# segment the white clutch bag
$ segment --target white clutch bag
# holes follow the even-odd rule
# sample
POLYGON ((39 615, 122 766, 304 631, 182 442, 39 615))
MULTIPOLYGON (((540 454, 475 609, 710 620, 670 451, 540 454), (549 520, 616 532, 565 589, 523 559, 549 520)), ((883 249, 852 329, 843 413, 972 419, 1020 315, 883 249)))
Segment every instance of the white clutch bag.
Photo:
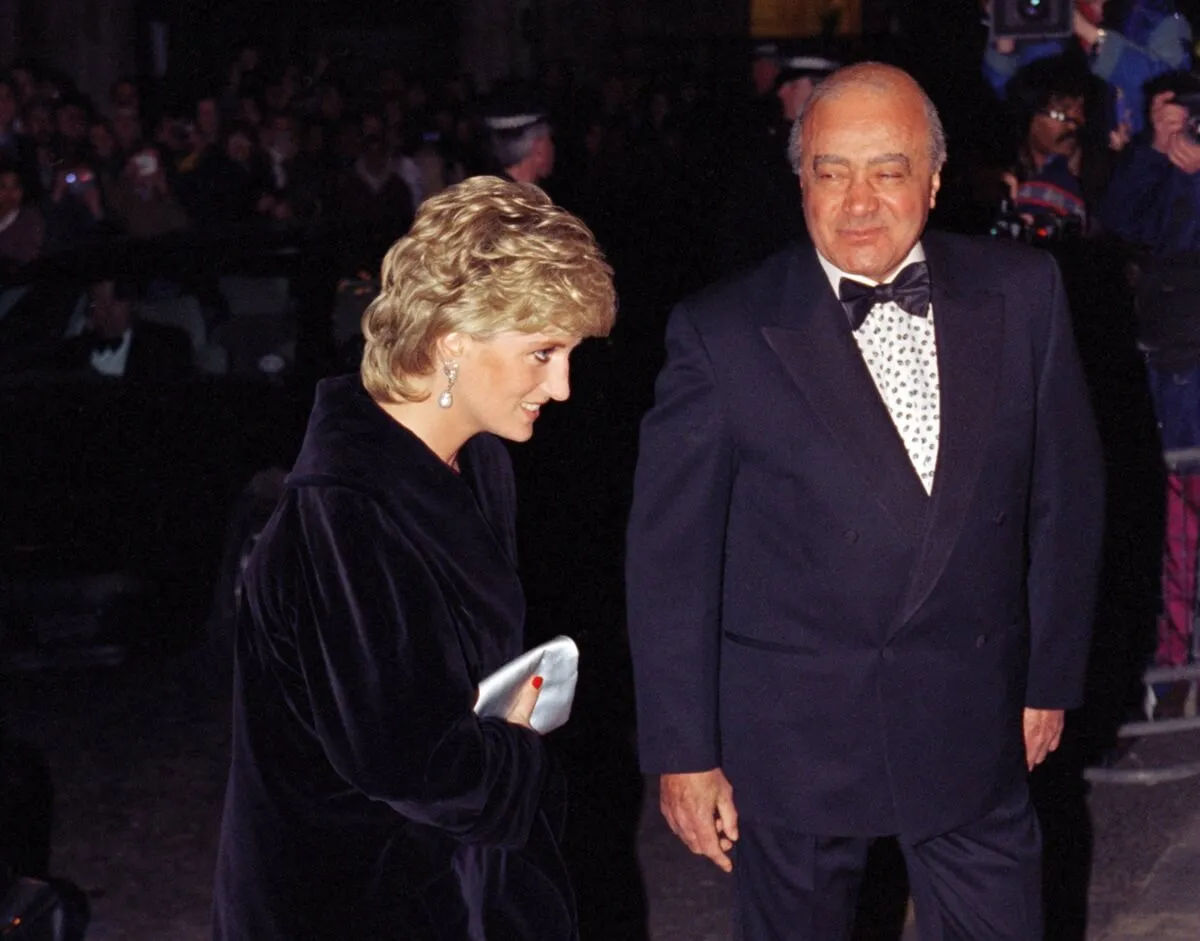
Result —
POLYGON ((570 715, 577 681, 579 652, 575 642, 569 637, 561 635, 510 661, 481 681, 475 713, 482 717, 503 717, 507 714, 519 691, 536 676, 542 676, 543 682, 530 722, 533 729, 542 734, 553 731, 566 723, 570 715))

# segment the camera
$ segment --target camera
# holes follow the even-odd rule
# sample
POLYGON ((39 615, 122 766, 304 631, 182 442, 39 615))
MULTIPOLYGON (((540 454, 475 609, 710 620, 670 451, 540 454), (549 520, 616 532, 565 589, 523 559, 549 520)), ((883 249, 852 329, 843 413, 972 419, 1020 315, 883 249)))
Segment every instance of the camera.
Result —
POLYGON ((1054 245, 1073 240, 1083 235, 1083 221, 1077 215, 1038 214, 1018 213, 1010 200, 1003 200, 989 231, 990 237, 1009 240, 1042 247, 1054 245))
POLYGON ((990 11, 990 34, 992 39, 1032 39, 1065 38, 1073 33, 1074 0, 992 0, 990 11))
POLYGON ((65 174, 64 180, 69 191, 73 193, 79 193, 85 191, 93 185, 94 181, 94 175, 90 169, 86 168, 80 168, 65 174))
POLYGON ((139 176, 147 177, 155 174, 158 169, 158 159, 155 153, 148 151, 134 155, 133 159, 134 165, 139 176))

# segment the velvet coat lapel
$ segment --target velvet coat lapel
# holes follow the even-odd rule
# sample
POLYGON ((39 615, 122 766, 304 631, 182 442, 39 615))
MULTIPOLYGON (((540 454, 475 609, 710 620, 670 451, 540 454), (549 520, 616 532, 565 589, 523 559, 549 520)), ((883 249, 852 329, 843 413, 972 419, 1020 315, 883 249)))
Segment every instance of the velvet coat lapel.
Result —
POLYGON ((926 493, 858 349, 844 311, 811 247, 802 248, 790 268, 776 323, 762 328, 765 338, 821 422, 842 447, 851 468, 866 484, 864 498, 874 499, 897 530, 897 535, 918 549, 907 592, 891 630, 898 630, 929 594, 943 570, 965 518, 980 471, 995 404, 1004 320, 1002 297, 982 291, 960 277, 963 266, 956 264, 953 247, 929 232, 923 239, 931 273, 939 375, 941 423, 938 459, 932 495, 926 493))

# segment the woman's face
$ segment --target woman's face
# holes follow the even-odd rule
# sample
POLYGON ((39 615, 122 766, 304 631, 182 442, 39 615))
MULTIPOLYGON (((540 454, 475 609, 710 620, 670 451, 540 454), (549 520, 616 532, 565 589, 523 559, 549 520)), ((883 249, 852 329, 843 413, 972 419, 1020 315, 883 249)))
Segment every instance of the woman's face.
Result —
MULTIPOLYGON (((510 331, 482 341, 466 338, 458 362, 458 375, 453 391, 453 411, 466 423, 469 435, 484 430, 512 441, 524 441, 530 438, 541 407, 550 401, 565 401, 569 396, 569 357, 582 338, 557 334, 532 334, 510 331)), ((440 391, 441 383, 435 385, 435 391, 440 391)))

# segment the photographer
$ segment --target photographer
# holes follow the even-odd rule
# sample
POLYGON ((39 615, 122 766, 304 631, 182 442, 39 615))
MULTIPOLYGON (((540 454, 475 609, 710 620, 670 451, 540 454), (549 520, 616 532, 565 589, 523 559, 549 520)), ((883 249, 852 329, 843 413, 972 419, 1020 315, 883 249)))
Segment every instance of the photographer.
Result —
POLYGON ((1143 129, 1145 114, 1144 83, 1169 71, 1190 67, 1191 29, 1186 19, 1178 13, 1172 0, 1075 0, 1072 36, 1062 39, 1016 41, 1010 38, 995 40, 986 50, 983 61, 983 74, 996 93, 1004 99, 1008 82, 1021 67, 1042 58, 1082 50, 1092 74, 1105 81, 1112 88, 1106 116, 1107 130, 1115 133, 1112 142, 1115 150, 1143 129))
POLYGON ((146 146, 129 156, 121 175, 112 188, 109 207, 116 222, 126 233, 136 239, 150 239, 188 228, 188 219, 169 183, 158 150, 152 146, 146 146))
MULTIPOLYGON (((1200 146, 1195 133, 1200 115, 1176 101, 1177 91, 1163 91, 1154 95, 1150 111, 1152 137, 1149 142, 1134 147, 1127 161, 1113 177, 1103 209, 1103 221, 1106 227, 1129 242, 1147 249, 1155 256, 1169 256, 1187 253, 1200 253, 1200 146)), ((1193 107, 1200 111, 1200 80, 1184 75, 1178 78, 1179 93, 1195 96, 1193 107)))
POLYGON ((46 224, 46 251, 50 254, 78 247, 95 239, 102 233, 105 216, 99 174, 83 159, 78 158, 65 162, 56 173, 50 190, 43 201, 42 209, 46 224))
MULTIPOLYGON (((1200 80, 1183 74, 1174 80, 1174 89, 1153 94, 1150 117, 1153 133, 1150 143, 1134 147, 1126 165, 1115 175, 1101 214, 1108 229, 1145 251, 1136 287, 1139 340, 1146 357, 1148 375, 1163 448, 1169 451, 1200 447, 1200 142, 1200 80), (1191 109, 1178 101, 1191 100, 1191 109)), ((1158 666, 1177 666, 1189 661, 1193 628, 1192 600, 1196 583, 1200 495, 1200 474, 1171 472, 1167 477, 1166 520, 1162 570, 1163 610, 1158 625, 1156 660, 1158 666)), ((1179 715, 1187 695, 1187 683, 1156 686, 1156 714, 1161 717, 1179 715)))
POLYGON ((992 217, 992 234, 1039 244, 1051 244, 1092 232, 1092 217, 1107 180, 1111 162, 1110 152, 1087 124, 1088 106, 1100 83, 1073 57, 1058 56, 1038 60, 1020 69, 1009 84, 1008 112, 1012 138, 1010 158, 1004 165, 979 169, 977 198, 994 212, 998 201, 1001 211, 992 217))

